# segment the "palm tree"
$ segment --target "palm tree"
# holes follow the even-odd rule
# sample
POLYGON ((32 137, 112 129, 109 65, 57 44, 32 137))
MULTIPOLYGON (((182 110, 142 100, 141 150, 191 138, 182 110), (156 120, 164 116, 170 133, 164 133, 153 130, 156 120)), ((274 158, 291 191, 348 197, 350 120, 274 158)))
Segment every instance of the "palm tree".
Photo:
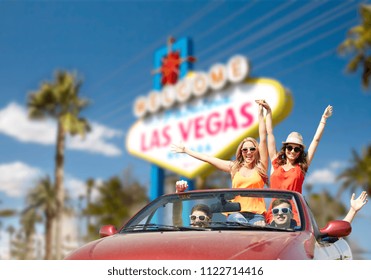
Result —
MULTIPOLYGON (((12 209, 0 209, 0 218, 3 217, 12 217, 12 216, 16 215, 16 210, 12 209)), ((0 201, 0 205, 2 203, 1 199, 0 201)))
POLYGON ((13 236, 16 231, 16 230, 13 225, 9 225, 6 230, 9 235, 9 259, 12 259, 12 248, 13 236))
POLYGON ((317 223, 320 228, 324 227, 330 220, 334 220, 338 219, 346 214, 346 208, 343 204, 333 197, 326 191, 322 191, 321 193, 310 193, 308 196, 308 204, 309 204, 313 214, 317 223))
MULTIPOLYGON (((87 206, 88 208, 91 203, 91 196, 93 188, 95 185, 95 180, 93 178, 89 178, 86 182, 87 192, 87 197, 86 195, 87 202, 87 206)), ((87 215, 87 225, 89 226, 91 222, 90 219, 90 215, 87 215)))
POLYGON ((87 100, 80 98, 79 93, 82 83, 80 79, 77 79, 76 75, 63 71, 57 71, 54 83, 43 82, 38 90, 31 93, 28 97, 28 103, 29 117, 32 119, 41 119, 47 117, 53 118, 57 121, 57 125, 55 177, 55 187, 57 199, 56 202, 57 209, 56 218, 56 255, 57 259, 61 259, 62 231, 62 209, 64 209, 64 189, 63 185, 64 175, 64 160, 65 140, 66 134, 74 135, 79 134, 83 136, 91 129, 87 120, 78 116, 81 112, 88 104, 87 100))
MULTIPOLYGON (((13 209, 0 209, 0 218, 3 218, 15 216, 17 213, 17 211, 13 209)), ((3 224, 0 219, 0 240, 1 238, 1 231, 3 227, 3 224)), ((0 201, 0 205, 2 203, 1 199, 0 201)))
POLYGON ((16 211, 11 209, 4 209, 0 210, 0 217, 10 217, 15 215, 16 213, 16 211))
POLYGON ((35 225, 36 223, 41 221, 41 216, 37 213, 36 209, 33 208, 29 210, 31 211, 23 212, 21 218, 21 223, 24 235, 24 241, 25 245, 24 252, 24 259, 34 259, 35 254, 34 253, 34 241, 35 231, 36 233, 35 225))
POLYGON ((370 145, 364 149, 362 155, 358 155, 354 149, 352 152, 353 157, 351 162, 351 166, 344 170, 337 178, 337 180, 343 180, 342 186, 339 192, 339 196, 345 189, 349 189, 352 193, 358 188, 365 190, 369 195, 371 192, 371 145, 370 145))
POLYGON ((119 177, 114 177, 103 183, 98 188, 99 195, 96 201, 92 202, 85 210, 85 215, 93 216, 95 217, 94 224, 90 224, 88 230, 88 238, 93 239, 98 238, 97 233, 99 227, 105 224, 111 224, 119 227, 148 202, 148 198, 146 194, 146 189, 142 186, 135 182, 130 183, 130 185, 124 185, 119 177))
POLYGON ((12 259, 21 260, 25 260, 30 259, 30 253, 32 253, 34 248, 33 248, 33 244, 27 244, 27 242, 25 234, 22 229, 18 229, 15 233, 11 243, 11 253, 12 259), (28 245, 31 245, 32 247, 28 247, 28 245))
POLYGON ((27 206, 23 213, 34 212, 41 210, 44 217, 45 237, 45 259, 52 259, 52 235, 53 221, 57 214, 56 201, 55 189, 52 184, 49 177, 44 178, 40 179, 35 188, 31 189, 26 198, 27 206))
POLYGON ((347 39, 340 45, 338 49, 340 53, 350 52, 355 55, 348 65, 346 69, 350 72, 355 72, 359 66, 363 67, 362 74, 362 84, 364 88, 368 88, 369 84, 369 80, 371 75, 371 58, 370 54, 371 40, 371 5, 360 5, 360 12, 362 20, 361 24, 352 28, 348 32, 347 39))

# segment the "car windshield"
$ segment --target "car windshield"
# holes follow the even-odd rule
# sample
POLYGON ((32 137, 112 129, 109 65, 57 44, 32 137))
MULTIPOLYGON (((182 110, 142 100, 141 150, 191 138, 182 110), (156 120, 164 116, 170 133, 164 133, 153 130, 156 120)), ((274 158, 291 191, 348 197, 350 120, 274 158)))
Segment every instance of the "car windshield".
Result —
POLYGON ((213 191, 193 191, 176 194, 165 195, 155 200, 143 209, 136 215, 121 229, 121 233, 158 231, 203 230, 248 230, 281 231, 295 231, 302 230, 302 224, 303 217, 301 211, 302 208, 299 200, 293 192, 286 192, 250 190, 243 190, 239 191, 229 190, 217 190, 213 191), (264 206, 265 211, 261 216, 265 218, 263 222, 255 222, 249 219, 253 212, 241 211, 241 203, 254 202, 258 200, 264 206), (209 210, 209 214, 206 213, 205 208, 209 210))

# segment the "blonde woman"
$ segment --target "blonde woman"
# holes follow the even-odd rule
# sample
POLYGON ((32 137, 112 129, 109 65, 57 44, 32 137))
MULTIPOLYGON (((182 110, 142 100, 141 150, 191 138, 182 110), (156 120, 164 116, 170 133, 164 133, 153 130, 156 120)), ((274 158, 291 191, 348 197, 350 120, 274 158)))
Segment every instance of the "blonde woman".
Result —
MULTIPOLYGON (((259 136, 260 142, 253 138, 249 137, 242 140, 236 149, 235 160, 225 160, 197 152, 190 149, 181 144, 177 145, 173 144, 171 148, 174 153, 185 153, 197 159, 208 163, 222 171, 230 173, 232 181, 232 188, 250 188, 259 189, 264 188, 264 185, 268 183, 267 169, 268 165, 268 155, 266 129, 264 119, 263 106, 259 104, 258 122, 259 120, 259 136)), ((241 203, 241 214, 251 223, 265 221, 264 214, 265 216, 266 208, 264 200, 260 198, 238 198, 234 200, 241 203)))

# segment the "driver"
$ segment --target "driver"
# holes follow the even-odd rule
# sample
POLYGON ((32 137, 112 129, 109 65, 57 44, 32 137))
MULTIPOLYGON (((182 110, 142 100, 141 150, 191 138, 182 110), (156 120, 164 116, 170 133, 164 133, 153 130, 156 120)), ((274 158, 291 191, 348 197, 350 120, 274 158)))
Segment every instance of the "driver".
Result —
MULTIPOLYGON (((190 220, 190 225, 193 227, 209 227, 212 217, 212 212, 208 205, 202 204, 198 204, 193 206, 191 210, 191 215, 189 216, 190 220)), ((182 225, 182 206, 180 202, 175 202, 173 210, 173 224, 178 226, 182 225)), ((186 190, 188 186, 187 181, 182 180, 176 182, 176 193, 180 193, 186 190)))
POLYGON ((210 209, 207 205, 203 204, 197 204, 192 208, 190 218, 190 225, 196 227, 208 227, 212 217, 212 213, 210 209))

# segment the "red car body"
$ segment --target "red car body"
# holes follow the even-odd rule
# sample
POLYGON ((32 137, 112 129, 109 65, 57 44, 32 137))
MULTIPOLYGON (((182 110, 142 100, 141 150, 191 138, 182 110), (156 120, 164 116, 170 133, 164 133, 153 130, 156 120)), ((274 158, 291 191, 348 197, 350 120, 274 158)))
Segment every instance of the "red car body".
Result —
MULTIPOLYGON (((146 211, 154 204, 161 205, 161 199, 177 197, 176 194, 162 196, 143 209, 135 216, 119 232, 112 226, 103 226, 100 231, 102 238, 87 244, 68 255, 65 259, 102 260, 119 260, 123 259, 136 260, 194 260, 199 259, 212 260, 271 260, 275 259, 290 260, 331 259, 351 259, 352 255, 349 247, 343 237, 348 235, 352 231, 349 222, 339 221, 332 221, 322 230, 318 229, 310 210, 301 194, 287 191, 270 191, 260 190, 251 192, 273 195, 289 195, 295 198, 302 221, 300 229, 285 231, 260 228, 219 228, 203 230, 178 231, 168 230, 158 230, 125 232, 125 228, 131 225, 136 216, 145 216, 146 211)), ((193 194, 228 194, 232 191, 228 190, 198 191, 186 192, 188 201, 193 194)))

